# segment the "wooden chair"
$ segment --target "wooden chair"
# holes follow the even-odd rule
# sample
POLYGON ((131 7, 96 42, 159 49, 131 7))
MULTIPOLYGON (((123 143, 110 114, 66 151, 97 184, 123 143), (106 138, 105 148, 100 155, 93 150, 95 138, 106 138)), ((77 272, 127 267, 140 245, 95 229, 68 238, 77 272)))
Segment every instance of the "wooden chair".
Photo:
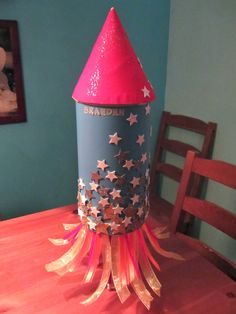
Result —
POLYGON ((208 246, 200 241, 182 233, 179 233, 178 230, 181 219, 180 219, 182 212, 187 212, 203 221, 204 221, 236 240, 236 216, 235 214, 216 204, 195 196, 191 196, 189 192, 190 190, 191 178, 196 175, 208 178, 214 181, 236 190, 236 166, 222 161, 205 159, 197 156, 196 152, 190 150, 187 155, 181 181, 179 187, 170 225, 171 232, 174 233, 202 255, 212 262, 216 266, 236 281, 236 265, 208 246))
MULTIPOLYGON (((214 142, 217 124, 212 122, 207 123, 199 119, 182 115, 174 115, 169 112, 163 111, 159 132, 159 135, 157 139, 156 149, 151 170, 150 200, 151 208, 151 214, 165 224, 169 224, 169 219, 173 210, 173 203, 169 201, 162 196, 160 187, 158 187, 159 191, 157 193, 157 183, 160 178, 167 177, 179 183, 182 175, 182 167, 172 164, 167 161, 166 154, 168 152, 182 157, 183 162, 188 150, 195 150, 203 157, 209 158, 211 154, 214 142), (172 139, 169 136, 169 131, 175 131, 177 127, 185 135, 191 135, 190 139, 193 143, 193 137, 197 137, 202 142, 199 147, 194 146, 180 140, 172 139)), ((191 194, 197 195, 201 192, 202 184, 201 180, 197 179, 192 183, 191 194)), ((185 218, 185 230, 190 221, 189 216, 185 218)), ((172 196, 174 203, 175 195, 172 196)))

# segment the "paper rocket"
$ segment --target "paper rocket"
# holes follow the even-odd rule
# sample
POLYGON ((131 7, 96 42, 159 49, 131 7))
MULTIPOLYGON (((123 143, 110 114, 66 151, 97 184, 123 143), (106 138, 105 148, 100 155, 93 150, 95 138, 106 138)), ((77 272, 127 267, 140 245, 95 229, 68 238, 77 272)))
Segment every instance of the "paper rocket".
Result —
POLYGON ((126 301, 130 294, 129 286, 131 286, 145 306, 149 309, 153 297, 143 282, 143 275, 148 285, 155 294, 160 295, 160 284, 152 268, 151 264, 159 270, 158 264, 150 252, 145 240, 148 240, 152 247, 162 255, 176 257, 173 253, 167 252, 160 248, 157 238, 146 222, 149 210, 149 197, 148 193, 150 161, 149 146, 151 130, 150 119, 151 102, 155 97, 152 86, 145 76, 142 66, 131 45, 124 29, 114 8, 112 8, 109 13, 82 73, 75 87, 72 97, 76 102, 79 176, 78 183, 78 224, 62 239, 50 240, 55 244, 67 244, 72 246, 62 257, 46 266, 47 270, 64 273, 74 268, 88 255, 88 270, 83 282, 88 282, 92 280, 101 256, 103 260, 103 273, 97 289, 83 304, 93 303, 101 294, 109 282, 113 281, 115 289, 122 303, 126 301))

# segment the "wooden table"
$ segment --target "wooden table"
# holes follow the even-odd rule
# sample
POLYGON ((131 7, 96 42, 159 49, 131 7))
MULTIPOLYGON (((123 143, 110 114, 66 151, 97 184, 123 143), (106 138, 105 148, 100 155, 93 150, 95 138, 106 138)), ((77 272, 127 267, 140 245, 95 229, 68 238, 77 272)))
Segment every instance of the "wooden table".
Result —
MULTIPOLYGON (((179 253, 185 257, 185 261, 179 261, 158 257, 161 267, 161 271, 158 276, 163 285, 161 298, 156 298, 149 313, 134 294, 122 306, 115 292, 106 290, 95 304, 88 306, 79 304, 83 299, 95 289, 97 283, 85 287, 80 285, 81 275, 85 271, 85 266, 81 266, 80 273, 73 273, 60 279, 57 274, 45 272, 44 265, 61 255, 65 248, 53 246, 47 239, 51 237, 61 237, 64 233, 61 223, 75 223, 78 217, 72 213, 76 205, 68 206, 0 222, 0 313, 17 313, 21 314, 48 313, 52 314, 69 313, 91 314, 95 313, 124 314, 144 313, 169 314, 236 314, 236 283, 231 280, 201 257, 177 239, 173 238, 160 241, 163 247, 179 253)), ((95 279, 99 280, 99 273, 95 279)))

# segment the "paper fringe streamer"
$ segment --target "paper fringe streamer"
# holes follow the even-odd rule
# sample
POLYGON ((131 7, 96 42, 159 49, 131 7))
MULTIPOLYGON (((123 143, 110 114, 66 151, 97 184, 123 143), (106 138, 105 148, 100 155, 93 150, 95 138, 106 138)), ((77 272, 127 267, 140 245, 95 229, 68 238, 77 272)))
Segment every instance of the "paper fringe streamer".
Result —
POLYGON ((151 264, 158 270, 160 269, 158 264, 152 255, 145 240, 148 240, 154 250, 161 255, 179 260, 184 260, 181 256, 175 253, 163 250, 159 245, 157 235, 161 234, 162 230, 153 230, 145 222, 141 228, 133 232, 127 234, 110 236, 100 233, 99 234, 89 230, 87 224, 79 223, 81 224, 64 224, 64 229, 70 232, 62 239, 48 239, 55 245, 71 245, 70 249, 61 257, 45 266, 48 273, 53 271, 61 275, 73 271, 75 267, 78 267, 84 258, 88 255, 88 268, 83 281, 85 283, 91 282, 97 269, 101 257, 102 257, 103 265, 101 278, 97 288, 92 295, 82 302, 82 304, 90 304, 96 301, 102 293, 112 277, 113 284, 121 303, 124 303, 130 295, 129 285, 131 286, 140 300, 148 310, 150 308, 153 297, 146 287, 143 279, 144 277, 151 290, 158 296, 160 296, 161 285, 155 274, 151 264))

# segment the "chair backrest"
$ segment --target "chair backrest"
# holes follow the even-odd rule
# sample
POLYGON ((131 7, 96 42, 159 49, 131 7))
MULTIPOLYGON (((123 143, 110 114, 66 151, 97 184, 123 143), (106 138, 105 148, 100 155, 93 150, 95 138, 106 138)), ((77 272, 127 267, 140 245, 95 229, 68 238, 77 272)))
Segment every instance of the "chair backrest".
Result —
MULTIPOLYGON (((165 159, 165 153, 170 152, 185 158, 188 150, 194 150, 198 152, 201 156, 206 158, 210 157, 212 150, 214 142, 217 125, 216 123, 210 122, 207 123, 199 119, 187 116, 181 115, 175 115, 163 110, 159 132, 159 135, 157 139, 156 148, 151 171, 151 185, 150 192, 156 194, 156 189, 157 179, 159 175, 167 176, 175 181, 180 182, 181 177, 183 169, 173 164, 168 163, 165 159), (202 146, 199 148, 179 140, 176 140, 168 138, 168 134, 171 128, 177 128, 185 130, 199 134, 203 137, 202 146)), ((196 194, 200 193, 201 186, 201 182, 197 177, 194 183, 193 181, 192 189, 192 193, 196 194)))
MULTIPOLYGON (((211 180, 236 190, 236 165, 217 160, 211 160, 200 157, 193 151, 189 151, 186 158, 183 173, 179 187, 170 225, 171 232, 177 233, 182 211, 189 213, 214 227, 236 240, 236 214, 212 202, 202 199, 198 196, 193 196, 189 194, 192 177, 197 175, 211 180)), ((205 245, 196 246, 200 252, 213 262, 218 267, 236 279, 236 266, 230 262, 218 253, 214 252, 214 250, 210 249, 205 245)), ((185 239, 190 238, 186 235, 182 235, 185 239)))

